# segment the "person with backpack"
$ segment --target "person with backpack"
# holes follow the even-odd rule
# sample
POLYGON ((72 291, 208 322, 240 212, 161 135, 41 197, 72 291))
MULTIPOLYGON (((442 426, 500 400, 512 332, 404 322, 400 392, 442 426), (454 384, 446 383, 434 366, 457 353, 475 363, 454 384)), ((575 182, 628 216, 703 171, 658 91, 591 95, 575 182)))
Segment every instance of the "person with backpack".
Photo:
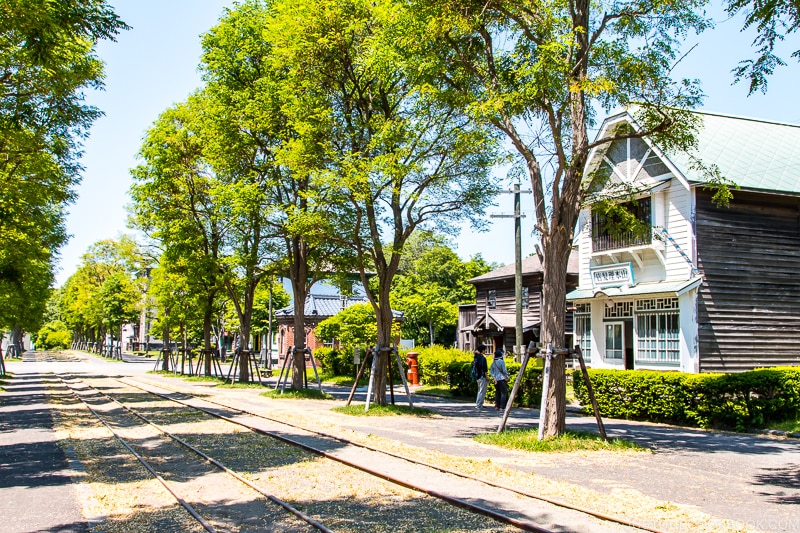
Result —
POLYGON ((484 344, 480 344, 475 352, 471 370, 472 377, 478 385, 478 391, 476 399, 476 409, 480 409, 484 408, 484 401, 486 393, 488 380, 486 375, 488 370, 486 358, 484 354, 487 348, 484 344))
POLYGON ((495 353, 493 362, 489 371, 495 385, 495 410, 505 410, 509 396, 508 387, 509 376, 506 365, 504 361, 504 353, 502 349, 498 349, 495 353))

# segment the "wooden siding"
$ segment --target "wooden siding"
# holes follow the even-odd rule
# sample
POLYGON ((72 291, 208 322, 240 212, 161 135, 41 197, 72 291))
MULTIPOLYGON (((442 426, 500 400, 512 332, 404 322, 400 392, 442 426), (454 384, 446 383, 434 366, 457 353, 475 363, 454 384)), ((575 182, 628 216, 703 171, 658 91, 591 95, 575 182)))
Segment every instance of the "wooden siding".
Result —
POLYGON ((800 365, 800 201, 794 198, 734 191, 734 199, 729 208, 717 208, 711 203, 709 192, 697 190, 697 231, 698 267, 704 279, 698 293, 698 311, 700 372, 737 372, 763 366, 786 365, 800 365))
POLYGON ((459 305, 459 312, 457 330, 457 348, 463 350, 471 351, 475 349, 474 337, 470 331, 461 331, 464 329, 474 324, 477 319, 477 306, 474 304, 459 305))
MULTIPOLYGON (((488 293, 490 289, 496 291, 496 304, 494 308, 490 308, 488 312, 507 313, 516 314, 516 300, 514 282, 513 278, 481 283, 483 284, 476 286, 477 312, 479 316, 484 315, 488 304, 488 293)), ((523 277, 523 287, 528 287, 529 293, 528 308, 523 310, 523 317, 527 320, 540 321, 541 287, 541 275, 535 278, 523 277)))
MULTIPOLYGON (((666 229, 684 253, 690 258, 694 258, 694 238, 691 223, 692 219, 690 198, 692 194, 674 179, 672 186, 661 194, 665 194, 667 199, 667 210, 666 229)), ((691 267, 671 242, 667 242, 664 250, 666 261, 666 271, 664 280, 682 280, 691 278, 691 267)))

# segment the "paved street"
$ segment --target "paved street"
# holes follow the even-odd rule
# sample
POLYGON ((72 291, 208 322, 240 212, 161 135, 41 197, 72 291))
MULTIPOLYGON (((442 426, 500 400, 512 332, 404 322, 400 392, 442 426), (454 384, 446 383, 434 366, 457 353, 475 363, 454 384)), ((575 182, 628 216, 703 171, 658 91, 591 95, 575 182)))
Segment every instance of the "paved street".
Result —
MULTIPOLYGON (((476 443, 471 436, 496 429, 501 417, 492 409, 477 411, 471 403, 414 395, 414 406, 429 408, 441 416, 396 418, 348 417, 343 426, 357 432, 377 435, 410 445, 437 450, 451 455, 478 458, 490 457, 503 466, 594 489, 601 494, 625 494, 634 506, 642 497, 661 501, 663 505, 682 504, 703 512, 718 520, 737 520, 759 531, 800 531, 800 440, 688 429, 654 424, 606 420, 608 434, 631 439, 653 451, 646 454, 533 454, 503 450, 476 443)), ((0 517, 19 516, 19 520, 0 520, 0 533, 14 533, 34 531, 85 531, 85 517, 81 518, 79 466, 71 463, 56 442, 44 387, 51 371, 66 371, 100 375, 136 376, 185 388, 202 388, 204 393, 225 395, 226 400, 261 409, 270 401, 258 396, 258 389, 217 391, 203 383, 190 383, 144 373, 153 369, 153 361, 134 363, 109 362, 84 354, 77 354, 75 362, 11 362, 6 366, 16 377, 0 400, 0 517)), ((321 417, 330 411, 331 401, 274 402, 294 411, 321 417)), ((508 428, 531 427, 537 422, 538 410, 514 409, 508 428)), ((569 414, 568 427, 593 431, 594 418, 569 414)), ((347 389, 325 386, 338 399, 346 399, 347 389)), ((399 386, 394 393, 398 403, 405 402, 405 394, 399 386)), ((363 401, 365 392, 360 390, 355 400, 363 401)))

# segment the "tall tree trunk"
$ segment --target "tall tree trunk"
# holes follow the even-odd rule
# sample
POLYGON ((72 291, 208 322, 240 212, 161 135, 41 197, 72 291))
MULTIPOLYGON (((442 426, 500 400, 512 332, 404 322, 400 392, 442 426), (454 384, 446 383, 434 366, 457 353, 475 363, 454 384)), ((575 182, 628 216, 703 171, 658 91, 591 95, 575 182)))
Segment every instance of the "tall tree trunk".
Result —
POLYGON ((296 350, 292 359, 292 381, 291 388, 299 390, 304 387, 304 377, 306 369, 305 356, 304 350, 306 346, 305 321, 305 301, 307 297, 307 286, 305 282, 296 282, 292 279, 293 295, 293 303, 294 315, 293 319, 294 335, 294 347, 296 350))
POLYGON ((250 336, 253 302, 258 279, 252 281, 245 289, 243 306, 240 310, 240 321, 239 344, 238 348, 239 354, 239 382, 248 382, 251 380, 250 367, 250 336))
MULTIPOLYGON (((552 343, 553 348, 563 348, 566 307, 566 269, 571 248, 562 231, 542 237, 544 251, 541 326, 541 339, 545 344, 552 343)), ((546 407, 546 421, 544 433, 547 437, 561 435, 565 430, 566 379, 565 356, 554 354, 552 359, 546 407)))
POLYGON ((249 365, 250 361, 249 344, 249 325, 246 328, 241 326, 239 336, 239 345, 237 349, 239 354, 239 382, 249 382, 251 378, 249 365))
POLYGON ((10 339, 11 343, 14 347, 17 356, 21 356, 24 350, 24 332, 20 326, 15 326, 12 330, 10 339))
POLYGON ((206 300, 203 316, 203 338, 204 360, 204 369, 205 375, 210 376, 212 372, 211 345, 212 314, 213 310, 213 303, 214 299, 213 295, 209 295, 206 300))
POLYGON ((376 370, 373 380, 373 404, 383 406, 387 405, 386 390, 388 366, 391 362, 390 351, 386 349, 393 347, 392 330, 393 316, 389 298, 390 291, 387 284, 382 281, 378 296, 378 308, 376 309, 377 327, 377 345, 379 350, 376 355, 377 359, 376 370))
POLYGON ((306 337, 305 328, 305 302, 310 290, 308 265, 307 246, 301 237, 295 237, 290 241, 291 256, 290 270, 293 295, 293 303, 294 317, 293 321, 294 331, 294 345, 295 351, 292 361, 292 388, 298 390, 303 389, 305 385, 306 364, 305 359, 306 337))
MULTIPOLYGON (((162 370, 166 371, 170 371, 169 364, 170 338, 169 327, 165 325, 163 331, 162 361, 162 370)), ((165 318, 169 317, 169 309, 165 309, 165 318)))

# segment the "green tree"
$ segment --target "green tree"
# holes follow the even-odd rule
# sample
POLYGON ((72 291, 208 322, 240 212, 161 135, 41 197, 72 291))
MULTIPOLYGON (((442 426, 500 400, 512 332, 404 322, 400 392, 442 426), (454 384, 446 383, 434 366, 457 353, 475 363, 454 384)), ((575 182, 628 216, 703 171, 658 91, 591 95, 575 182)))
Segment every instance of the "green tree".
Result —
POLYGON ((0 292, 5 295, 0 316, 0 327, 12 328, 17 346, 23 330, 35 331, 40 323, 58 249, 66 240, 64 206, 74 199, 74 186, 79 182, 81 167, 79 162, 81 143, 100 111, 84 103, 84 90, 102 87, 103 63, 95 55, 95 44, 102 39, 113 39, 119 31, 126 28, 106 2, 94 0, 47 2, 31 0, 8 0, 0 7, 0 210, 0 292))
POLYGON ((121 349, 122 335, 122 328, 124 324, 135 320, 138 316, 138 305, 141 298, 140 293, 129 276, 118 270, 105 279, 100 289, 100 300, 105 323, 111 336, 111 346, 114 347, 115 333, 121 349))
POLYGON ((63 293, 60 300, 61 312, 68 327, 73 331, 74 341, 83 340, 95 342, 98 347, 103 345, 107 333, 115 333, 113 329, 118 323, 119 307, 123 302, 112 303, 113 295, 106 282, 114 277, 118 280, 110 283, 119 287, 134 306, 139 304, 144 290, 137 275, 141 270, 146 259, 142 255, 136 242, 130 237, 124 236, 117 240, 104 240, 93 244, 82 257, 78 269, 68 279, 63 288, 63 293), (115 316, 113 320, 109 321, 107 311, 113 307, 115 316))
MULTIPOLYGON (((308 107, 290 117, 304 144, 324 147, 327 162, 324 169, 330 187, 345 192, 351 211, 349 229, 342 240, 352 245, 367 296, 376 311, 379 347, 391 347, 393 319, 389 292, 406 242, 416 229, 435 224, 442 231, 453 230, 456 220, 477 215, 489 201, 494 190, 489 172, 495 151, 494 137, 458 108, 431 98, 425 83, 418 78, 419 66, 405 55, 404 48, 395 45, 400 20, 399 3, 356 0, 334 1, 283 0, 272 5, 275 16, 275 53, 280 55, 298 92, 302 91, 308 107), (366 278, 373 272, 376 283, 372 286, 366 278)), ((382 350, 376 370, 374 403, 385 406, 388 352, 382 350)))
MULTIPOLYGON (((290 298, 279 279, 274 278, 262 284, 257 288, 254 300, 252 325, 254 333, 266 334, 270 329, 270 308, 274 314, 275 310, 283 308, 289 304, 290 298)), ((273 332, 277 330, 277 324, 273 313, 271 327, 273 332)))
MULTIPOLYGON (((204 304, 207 296, 202 292, 193 291, 193 282, 191 276, 187 274, 187 269, 174 265, 163 256, 158 266, 152 270, 148 295, 155 305, 156 315, 152 326, 153 330, 161 332, 164 348, 169 349, 173 337, 180 338, 184 344, 184 349, 188 337, 192 337, 190 331, 195 330, 199 331, 199 339, 204 337, 204 304)), ((163 357, 162 362, 162 370, 169 370, 169 357, 163 357)), ((211 358, 207 358, 206 366, 210 366, 211 358)), ((207 371, 207 375, 211 375, 212 371, 207 371)))
POLYGON ((203 37, 203 71, 218 119, 213 121, 214 130, 209 147, 215 169, 228 178, 230 194, 236 197, 248 196, 248 202, 229 212, 242 215, 250 232, 232 239, 248 246, 236 254, 243 305, 232 298, 240 317, 240 331, 245 338, 250 328, 250 312, 255 290, 260 280, 276 274, 287 275, 291 281, 295 324, 292 388, 302 388, 305 363, 304 305, 311 287, 319 278, 321 271, 330 269, 337 260, 341 246, 330 236, 338 234, 333 222, 344 203, 336 199, 339 189, 320 182, 314 172, 326 162, 320 146, 312 142, 298 142, 297 121, 292 120, 293 114, 303 116, 303 129, 307 135, 316 128, 308 116, 310 98, 287 67, 285 51, 276 54, 276 40, 280 39, 269 1, 252 0, 241 4, 227 13, 220 23, 203 37), (263 245, 263 253, 258 254, 256 242, 263 245), (268 268, 263 262, 274 262, 268 268), (253 211, 243 211, 245 205, 253 211))
MULTIPOLYGON (((146 134, 139 155, 144 162, 131 171, 134 182, 131 188, 133 223, 156 241, 164 251, 160 261, 172 276, 179 276, 197 306, 202 319, 203 350, 211 351, 212 321, 217 312, 219 292, 223 289, 220 262, 223 256, 223 243, 228 224, 217 200, 217 192, 220 186, 216 175, 204 155, 204 119, 208 101, 201 92, 163 112, 146 134)), ((172 308, 172 304, 167 305, 168 296, 159 289, 153 293, 158 295, 161 313, 172 308)), ((211 358, 205 357, 205 375, 212 374, 211 358)))
MULTIPOLYGON (((335 315, 319 323, 314 333, 321 339, 330 342, 339 341, 340 349, 346 352, 351 352, 356 348, 362 348, 375 346, 378 338, 377 322, 374 308, 368 303, 360 303, 347 307, 335 315)), ((393 335, 400 335, 399 326, 396 321, 393 326, 393 335)))
MULTIPOLYGON (((591 181, 583 174, 590 151, 617 139, 648 136, 667 149, 693 150, 695 121, 686 110, 699 104, 702 94, 696 80, 671 80, 670 71, 679 58, 680 44, 688 31, 703 31, 709 23, 697 13, 704 2, 660 0, 592 1, 438 1, 411 1, 409 12, 400 19, 408 23, 395 42, 417 56, 417 63, 426 73, 443 101, 459 101, 478 123, 489 124, 504 135, 512 147, 515 165, 530 179, 536 215, 535 230, 541 245, 543 274, 541 338, 559 348, 564 340, 566 269, 579 212, 591 181), (636 130, 618 130, 608 136, 591 141, 590 128, 594 125, 595 109, 629 105, 639 126, 636 130)), ((563 434, 566 406, 564 357, 556 356, 548 390, 545 436, 563 434)))
MULTIPOLYGON (((765 1, 743 0, 726 0, 726 10, 731 17, 739 13, 744 13, 744 22, 743 29, 754 27, 757 33, 752 45, 757 49, 756 59, 744 59, 734 71, 736 82, 745 79, 749 80, 749 94, 759 91, 767 92, 768 78, 778 66, 786 66, 785 61, 775 53, 775 46, 791 34, 797 32, 800 27, 800 4, 795 0, 773 0, 765 1)), ((790 55, 800 61, 800 49, 790 55)))
POLYGON ((458 305, 475 302, 475 287, 467 281, 491 270, 494 266, 485 262, 479 255, 464 263, 447 244, 446 237, 425 231, 420 231, 411 238, 405 248, 400 272, 392 282, 392 307, 404 313, 402 326, 404 338, 414 338, 418 344, 433 344, 438 339, 440 343, 451 344, 455 339, 455 328, 458 318, 458 305))
POLYGON ((38 349, 46 350, 57 349, 63 349, 68 348, 71 340, 71 334, 66 325, 60 321, 52 321, 44 324, 35 335, 35 342, 38 349))

